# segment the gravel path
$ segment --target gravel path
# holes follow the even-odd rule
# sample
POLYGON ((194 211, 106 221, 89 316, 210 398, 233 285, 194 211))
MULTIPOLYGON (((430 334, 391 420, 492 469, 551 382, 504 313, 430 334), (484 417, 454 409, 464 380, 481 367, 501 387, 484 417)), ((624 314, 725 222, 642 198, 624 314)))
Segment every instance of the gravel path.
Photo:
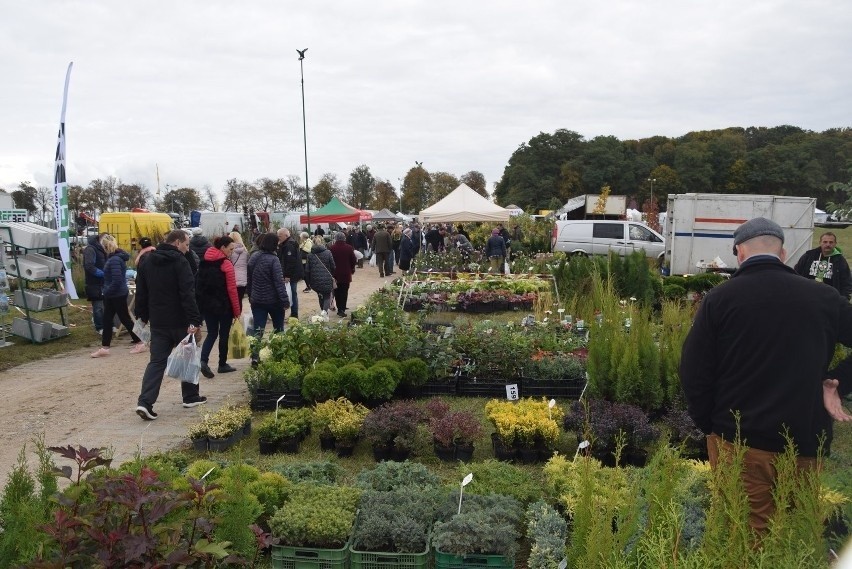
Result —
MULTIPOLYGON (((78 445, 111 448, 117 464, 130 459, 141 449, 143 455, 187 444, 186 429, 205 410, 218 408, 224 401, 247 402, 248 394, 241 374, 249 365, 249 359, 229 361, 239 371, 227 374, 218 374, 212 379, 201 378, 201 394, 208 397, 208 404, 192 409, 182 409, 178 381, 164 378, 159 400, 154 408, 160 417, 154 422, 143 422, 134 412, 144 370, 148 360, 148 352, 134 355, 128 352, 128 337, 124 334, 113 341, 110 357, 92 360, 88 349, 25 364, 0 373, 0 411, 3 427, 0 433, 0 484, 5 484, 8 473, 16 462, 21 448, 27 442, 29 463, 36 462, 30 441, 34 435, 42 432, 48 445, 78 445)), ((379 278, 377 268, 357 269, 349 294, 349 309, 356 308, 388 280, 379 278)), ((304 321, 320 311, 315 293, 303 293, 299 287, 300 319, 304 321)))

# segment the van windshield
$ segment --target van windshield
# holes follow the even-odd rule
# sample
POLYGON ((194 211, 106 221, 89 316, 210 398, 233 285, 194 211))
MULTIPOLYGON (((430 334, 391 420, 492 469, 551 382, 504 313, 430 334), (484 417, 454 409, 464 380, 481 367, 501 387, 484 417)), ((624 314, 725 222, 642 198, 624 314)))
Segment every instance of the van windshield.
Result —
POLYGON ((630 240, 639 241, 660 242, 660 239, 648 229, 639 225, 630 224, 629 234, 630 240))

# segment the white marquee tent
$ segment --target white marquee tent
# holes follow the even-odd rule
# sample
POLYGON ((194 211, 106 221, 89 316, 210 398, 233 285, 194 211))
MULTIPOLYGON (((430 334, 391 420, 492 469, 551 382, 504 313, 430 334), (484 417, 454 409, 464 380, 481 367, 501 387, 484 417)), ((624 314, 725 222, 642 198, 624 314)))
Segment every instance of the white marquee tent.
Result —
POLYGON ((491 202, 465 184, 461 184, 448 195, 433 205, 421 211, 418 217, 421 223, 465 222, 482 221, 491 222, 510 221, 510 211, 491 202))

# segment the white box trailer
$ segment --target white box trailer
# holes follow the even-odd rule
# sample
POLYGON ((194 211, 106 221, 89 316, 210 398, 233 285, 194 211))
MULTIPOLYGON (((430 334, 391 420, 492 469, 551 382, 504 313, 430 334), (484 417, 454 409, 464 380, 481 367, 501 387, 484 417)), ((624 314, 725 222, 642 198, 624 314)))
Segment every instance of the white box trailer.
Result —
POLYGON ((786 264, 792 267, 805 251, 811 248, 814 223, 815 198, 778 196, 750 195, 699 194, 689 193, 685 194, 669 194, 664 232, 666 247, 664 264, 672 275, 694 274, 718 257, 727 267, 734 268, 738 265, 732 250, 734 230, 744 222, 757 217, 765 217, 778 223, 784 230, 787 255, 786 264))
POLYGON ((225 235, 231 232, 236 225, 240 232, 247 230, 243 213, 238 212, 212 212, 202 211, 200 214, 199 226, 202 230, 203 235, 211 239, 215 237, 225 235))

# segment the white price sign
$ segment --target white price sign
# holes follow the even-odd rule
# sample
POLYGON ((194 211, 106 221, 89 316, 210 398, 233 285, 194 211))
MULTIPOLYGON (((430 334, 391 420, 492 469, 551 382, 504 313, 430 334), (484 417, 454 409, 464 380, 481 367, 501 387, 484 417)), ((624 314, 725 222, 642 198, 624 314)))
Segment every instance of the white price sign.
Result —
POLYGON ((505 386, 506 388, 506 394, 507 400, 514 401, 519 399, 519 395, 518 388, 517 384, 509 384, 505 386))

